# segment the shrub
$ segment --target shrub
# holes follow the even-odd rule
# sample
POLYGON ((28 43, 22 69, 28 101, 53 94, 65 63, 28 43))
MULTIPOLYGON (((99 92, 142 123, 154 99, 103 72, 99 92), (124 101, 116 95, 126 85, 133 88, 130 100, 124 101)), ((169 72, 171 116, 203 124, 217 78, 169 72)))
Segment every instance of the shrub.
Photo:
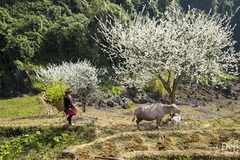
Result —
POLYGON ((106 80, 101 86, 100 84, 99 90, 100 90, 106 93, 106 95, 104 96, 108 97, 110 96, 119 97, 124 89, 123 87, 116 85, 112 82, 111 82, 108 80, 106 80))
POLYGON ((128 109, 132 109, 133 107, 133 102, 131 100, 127 100, 126 104, 127 102, 127 107, 128 109))
POLYGON ((32 87, 33 91, 34 92, 39 93, 43 91, 44 91, 45 85, 41 82, 35 82, 32 87))
POLYGON ((54 64, 50 64, 45 67, 47 68, 41 68, 38 70, 36 70, 37 76, 38 79, 45 84, 47 84, 50 82, 55 82, 59 80, 61 80, 65 82, 69 86, 71 86, 74 91, 80 92, 82 89, 89 88, 89 87, 94 90, 98 87, 98 83, 100 82, 99 77, 101 75, 105 73, 105 69, 98 69, 91 65, 90 61, 84 60, 86 61, 77 61, 76 63, 68 62, 61 62, 63 63, 58 65, 54 64))
MULTIPOLYGON (((45 89, 46 95, 50 100, 53 103, 60 99, 61 99, 64 94, 65 89, 68 88, 65 86, 69 86, 72 88, 73 92, 82 97, 83 104, 86 104, 87 101, 90 96, 93 92, 97 88, 100 81, 99 77, 104 74, 105 74, 106 70, 104 68, 98 69, 91 65, 90 61, 84 60, 86 61, 77 61, 76 63, 68 62, 62 62, 62 64, 58 65, 54 64, 50 64, 45 68, 41 68, 38 70, 36 70, 37 78, 40 82, 45 83, 43 84, 47 87, 45 89)), ((83 112, 85 112, 85 105, 83 105, 83 112)))

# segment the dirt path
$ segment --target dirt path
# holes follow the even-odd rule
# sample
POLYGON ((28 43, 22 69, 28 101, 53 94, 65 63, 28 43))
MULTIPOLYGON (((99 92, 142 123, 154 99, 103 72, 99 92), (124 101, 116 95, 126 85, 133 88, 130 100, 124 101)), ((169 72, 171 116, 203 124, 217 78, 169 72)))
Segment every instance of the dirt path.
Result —
MULTIPOLYGON (((81 125, 87 123, 94 123, 95 125, 106 126, 113 128, 121 128, 127 131, 132 131, 137 130, 136 123, 132 122, 133 116, 133 109, 131 110, 127 109, 123 109, 117 106, 112 108, 99 109, 94 107, 88 106, 84 114, 79 107, 78 110, 77 115, 73 117, 73 122, 77 125, 81 125)), ((232 111, 227 108, 218 110, 215 106, 210 105, 202 107, 194 107, 183 105, 179 105, 182 111, 182 116, 183 122, 182 127, 186 127, 190 125, 186 123, 190 120, 204 120, 216 118, 230 118, 234 116, 237 110, 232 111)), ((63 112, 58 112, 55 108, 54 112, 55 114, 49 116, 35 117, 22 118, 16 119, 5 118, 0 120, 1 121, 0 126, 38 126, 63 125, 67 123, 66 118, 63 112)), ((142 121, 140 124, 144 130, 150 129, 155 126, 155 121, 150 122, 142 121)), ((169 117, 167 114, 162 121, 166 121, 169 117)), ((140 104, 135 106, 141 106, 140 104)))

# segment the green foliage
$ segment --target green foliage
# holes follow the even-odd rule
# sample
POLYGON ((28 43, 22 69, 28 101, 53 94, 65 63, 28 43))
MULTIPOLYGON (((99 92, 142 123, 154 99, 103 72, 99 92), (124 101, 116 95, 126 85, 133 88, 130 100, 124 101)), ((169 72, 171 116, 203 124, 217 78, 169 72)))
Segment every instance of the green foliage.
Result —
POLYGON ((105 18, 109 16, 118 15, 119 12, 120 14, 120 11, 123 11, 122 8, 115 4, 110 2, 107 0, 93 0, 91 1, 89 6, 90 10, 89 14, 92 18, 96 16, 96 17, 101 18, 99 17, 104 18, 105 18))
POLYGON ((233 86, 232 81, 237 81, 238 79, 238 77, 234 75, 226 74, 228 73, 223 73, 223 77, 215 77, 217 78, 217 82, 219 83, 214 83, 211 85, 219 89, 220 90, 224 91, 225 93, 231 95, 233 92, 233 88, 232 90, 233 86))
POLYGON ((222 118, 217 118, 213 119, 213 125, 216 126, 222 126, 225 122, 226 121, 222 118))
POLYGON ((69 7, 73 13, 77 14, 78 13, 83 13, 87 15, 89 11, 88 4, 89 3, 85 0, 63 0, 64 3, 68 6, 69 6, 69 7))
POLYGON ((19 59, 20 61, 27 62, 34 56, 34 47, 33 49, 32 44, 34 44, 34 42, 28 39, 28 37, 24 35, 16 35, 15 37, 11 37, 9 40, 9 42, 5 48, 3 50, 6 56, 5 58, 7 58, 12 62, 19 59))
POLYGON ((151 0, 153 1, 145 0, 132 0, 132 2, 135 7, 137 11, 137 13, 138 13, 143 10, 143 6, 144 7, 146 8, 143 14, 146 15, 148 14, 150 17, 156 16, 159 12, 159 10, 158 9, 163 7, 167 7, 165 6, 161 6, 161 3, 163 3, 167 0, 151 0))
POLYGON ((232 119, 235 124, 240 124, 240 113, 239 115, 240 111, 239 109, 238 112, 235 113, 237 113, 232 119))
POLYGON ((168 95, 167 91, 165 90, 163 85, 161 81, 157 78, 154 79, 147 84, 146 85, 144 89, 146 91, 148 91, 155 94, 157 98, 158 97, 166 98, 168 95))
POLYGON ((85 54, 90 51, 88 51, 88 31, 87 27, 89 23, 89 19, 84 15, 82 14, 78 14, 70 17, 61 17, 58 23, 56 23, 49 27, 48 31, 45 34, 45 39, 43 42, 45 48, 45 52, 38 56, 37 56, 41 61, 45 60, 41 58, 44 58, 49 57, 48 62, 53 62, 57 60, 57 62, 61 62, 59 60, 63 59, 66 61, 72 60, 76 61, 78 59, 85 59, 87 56, 89 60, 90 59, 89 54, 85 54))
MULTIPOLYGON (((160 12, 164 12, 166 7, 172 0, 153 0, 151 1, 145 0, 64 0, 60 1, 56 0, 51 1, 49 0, 32 0, 28 1, 24 0, 0 0, 0 75, 7 74, 9 68, 15 65, 16 60, 20 62, 24 65, 33 63, 37 64, 58 63, 64 60, 65 61, 81 59, 87 59, 95 65, 100 67, 104 66, 109 67, 110 63, 107 59, 107 55, 103 54, 94 43, 91 36, 98 33, 97 31, 99 26, 96 20, 96 17, 105 19, 108 15, 113 16, 120 17, 125 14, 133 18, 135 14, 140 12, 145 4, 146 5, 145 14, 149 14, 151 16, 155 16, 160 12)), ((185 8, 189 4, 193 7, 205 9, 209 12, 209 8, 213 8, 217 12, 225 13, 226 11, 232 14, 239 4, 239 0, 226 0, 222 1, 214 0, 201 2, 197 0, 178 0, 185 8)), ((236 17, 233 22, 233 24, 238 23, 240 12, 237 12, 236 17)), ((239 35, 238 24, 234 35, 235 39, 238 39, 239 35)), ((235 48, 239 48, 238 44, 235 48)))
POLYGON ((193 128, 197 127, 197 128, 201 126, 203 126, 201 125, 205 122, 198 120, 200 119, 191 118, 187 121, 189 121, 190 127, 191 128, 193 128))
POLYGON ((63 81, 59 80, 55 81, 57 82, 52 82, 46 85, 46 86, 45 90, 44 88, 46 96, 50 101, 50 102, 54 103, 63 98, 65 94, 65 91, 67 87, 65 83, 63 81))
POLYGON ((225 73, 223 73, 224 77, 229 80, 238 80, 238 77, 236 75, 232 75, 225 73))
POLYGON ((59 59, 74 60, 79 58, 83 59, 87 57, 90 58, 92 54, 85 54, 90 47, 88 43, 89 35, 88 28, 87 28, 89 21, 86 17, 88 13, 88 5, 87 1, 61 1, 63 2, 45 0, 47 1, 11 1, 2 2, 5 8, 0 10, 1 19, 0 20, 0 41, 1 39, 0 48, 2 54, 0 54, 0 64, 0 69, 4 69, 12 65, 15 60, 19 60, 23 63, 30 63, 34 62, 39 63, 60 62, 59 59), (69 47, 65 47, 67 43, 69 47), (80 13, 79 12, 85 13, 84 15, 80 13))
POLYGON ((112 129, 105 126, 103 127, 99 127, 98 129, 102 131, 105 135, 110 136, 114 134, 114 131, 112 129))
POLYGON ((34 92, 39 93, 43 91, 44 91, 45 85, 41 82, 35 82, 32 87, 33 91, 34 92))
POLYGON ((181 157, 180 155, 179 160, 192 160, 191 156, 187 155, 188 156, 183 156, 181 157))
POLYGON ((99 90, 103 91, 106 95, 105 96, 107 97, 112 96, 119 97, 122 92, 124 89, 123 87, 116 85, 113 83, 109 81, 105 81, 103 85, 102 83, 99 87, 99 90))
POLYGON ((126 12, 127 10, 127 13, 131 16, 132 15, 133 17, 136 13, 135 6, 134 8, 133 0, 126 0, 122 1, 116 0, 118 1, 112 0, 110 0, 110 2, 115 3, 122 6, 123 7, 126 12))
MULTIPOLYGON (((26 128, 20 128, 22 134, 17 133, 19 130, 19 128, 13 128, 12 133, 15 129, 18 136, 13 135, 13 138, 0 142, 0 159, 21 159, 21 155, 25 157, 24 159, 54 159, 60 156, 61 151, 66 147, 70 145, 85 143, 89 142, 95 137, 95 133, 92 126, 84 126, 83 127, 71 128, 66 128, 62 127, 58 128, 30 128, 32 129, 26 128)), ((11 129, 3 129, 7 131, 11 129)))
POLYGON ((233 126, 231 127, 235 126, 236 123, 233 123, 234 120, 233 119, 219 118, 215 118, 211 120, 212 125, 215 127, 224 127, 233 126))
POLYGON ((204 11, 209 12, 212 7, 213 9, 212 3, 213 5, 213 0, 204 0, 200 1, 196 0, 180 0, 181 7, 182 5, 184 9, 187 10, 189 4, 192 8, 195 7, 193 8, 198 8, 202 10, 206 10, 204 11))
POLYGON ((233 86, 231 82, 227 81, 225 81, 224 86, 227 88, 224 88, 224 92, 227 94, 231 95, 233 92, 233 86))
POLYGON ((43 107, 41 102, 38 97, 38 96, 34 95, 36 96, 27 96, 24 98, 14 98, 10 99, 0 100, 0 117, 3 118, 20 118, 27 117, 36 116, 40 115, 42 108, 43 107))
POLYGON ((127 106, 127 108, 131 110, 132 108, 133 110, 134 105, 133 107, 133 102, 131 100, 127 100, 126 102, 127 106))
POLYGON ((19 70, 24 70, 24 66, 22 62, 18 60, 16 60, 15 59, 14 64, 19 70))

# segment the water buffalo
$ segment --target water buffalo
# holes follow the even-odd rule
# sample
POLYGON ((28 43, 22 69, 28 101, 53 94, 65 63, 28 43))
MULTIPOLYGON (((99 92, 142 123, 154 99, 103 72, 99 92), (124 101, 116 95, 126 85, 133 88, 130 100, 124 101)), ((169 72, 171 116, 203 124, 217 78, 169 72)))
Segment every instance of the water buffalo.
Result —
POLYGON ((156 124, 158 129, 160 124, 160 123, 163 117, 167 114, 172 114, 179 113, 182 111, 174 104, 169 105, 157 103, 155 104, 153 104, 145 106, 138 107, 134 112, 134 117, 132 121, 134 121, 136 115, 137 119, 136 122, 139 130, 141 130, 139 126, 139 124, 142 120, 151 121, 156 119, 156 124))

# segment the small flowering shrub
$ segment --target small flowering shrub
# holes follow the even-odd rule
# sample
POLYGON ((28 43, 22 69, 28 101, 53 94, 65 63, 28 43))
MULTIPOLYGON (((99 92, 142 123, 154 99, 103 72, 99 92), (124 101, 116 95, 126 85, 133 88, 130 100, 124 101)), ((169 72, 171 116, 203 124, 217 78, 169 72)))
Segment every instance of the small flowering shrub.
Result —
POLYGON ((57 82, 52 82, 49 84, 48 85, 45 89, 45 92, 46 96, 50 101, 50 102, 54 103, 63 98, 63 97, 65 93, 65 89, 67 88, 66 84, 62 81, 60 80, 55 81, 57 82))
MULTIPOLYGON (((68 62, 61 62, 63 63, 58 65, 54 64, 50 64, 45 67, 47 68, 41 68, 37 71, 36 69, 37 79, 46 86, 44 90, 47 97, 52 103, 56 102, 62 98, 64 94, 66 88, 71 87, 73 91, 76 94, 85 95, 86 93, 91 94, 85 91, 93 91, 97 88, 100 81, 99 76, 105 73, 105 69, 98 69, 91 65, 90 61, 84 60, 86 61, 77 61, 76 63, 68 62)), ((87 95, 83 97, 90 97, 87 95)))

